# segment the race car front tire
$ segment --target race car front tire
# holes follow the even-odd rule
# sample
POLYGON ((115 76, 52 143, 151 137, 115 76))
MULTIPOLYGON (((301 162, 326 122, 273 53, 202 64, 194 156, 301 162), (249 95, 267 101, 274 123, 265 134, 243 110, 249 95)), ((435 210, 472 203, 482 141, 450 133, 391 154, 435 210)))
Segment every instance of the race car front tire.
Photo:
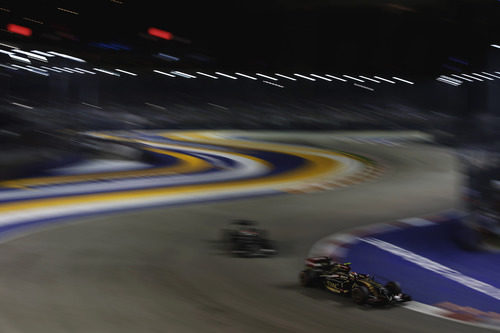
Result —
POLYGON ((360 305, 365 304, 369 296, 369 292, 367 288, 364 286, 358 286, 354 288, 353 289, 351 293, 352 298, 355 303, 360 305))

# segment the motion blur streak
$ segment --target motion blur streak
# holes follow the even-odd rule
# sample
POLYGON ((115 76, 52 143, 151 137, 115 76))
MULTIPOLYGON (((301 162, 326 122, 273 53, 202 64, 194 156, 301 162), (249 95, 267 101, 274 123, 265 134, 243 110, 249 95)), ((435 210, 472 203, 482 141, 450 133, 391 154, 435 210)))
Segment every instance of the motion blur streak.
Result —
POLYGON ((398 256, 421 267, 434 272, 444 277, 449 279, 494 298, 500 301, 500 289, 488 284, 470 277, 466 276, 455 270, 445 266, 407 250, 397 246, 375 238, 360 238, 360 240, 367 243, 398 256))
POLYGON ((10 32, 17 34, 23 35, 24 36, 28 36, 28 37, 32 35, 32 30, 29 28, 22 26, 14 24, 8 24, 7 26, 7 30, 10 32))

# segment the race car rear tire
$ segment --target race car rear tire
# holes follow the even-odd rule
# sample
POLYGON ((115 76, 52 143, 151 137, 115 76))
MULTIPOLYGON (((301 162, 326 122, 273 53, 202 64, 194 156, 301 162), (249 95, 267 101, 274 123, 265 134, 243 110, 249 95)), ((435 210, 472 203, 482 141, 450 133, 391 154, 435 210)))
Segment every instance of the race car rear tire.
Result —
POLYGON ((354 288, 353 289, 351 293, 352 298, 355 303, 360 305, 365 304, 369 296, 369 292, 367 288, 364 286, 358 286, 354 288))
POLYGON ((385 286, 385 287, 389 292, 392 295, 397 295, 401 294, 401 288, 398 282, 394 281, 389 281, 385 286))
POLYGON ((317 283, 316 277, 317 279, 317 277, 315 272, 311 270, 308 269, 306 270, 301 271, 299 276, 301 285, 305 287, 314 287, 317 283))

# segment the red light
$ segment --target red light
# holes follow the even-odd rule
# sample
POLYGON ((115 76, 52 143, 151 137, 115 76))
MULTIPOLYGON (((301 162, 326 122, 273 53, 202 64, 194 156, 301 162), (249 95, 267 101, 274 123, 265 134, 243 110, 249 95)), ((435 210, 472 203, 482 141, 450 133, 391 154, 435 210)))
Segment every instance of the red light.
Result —
POLYGON ((10 32, 18 34, 25 36, 31 36, 32 34, 32 30, 29 28, 22 26, 21 26, 14 24, 8 24, 7 26, 7 30, 10 32))
POLYGON ((173 34, 167 31, 166 31, 152 27, 148 29, 148 33, 153 36, 168 40, 172 40, 173 38, 173 34))

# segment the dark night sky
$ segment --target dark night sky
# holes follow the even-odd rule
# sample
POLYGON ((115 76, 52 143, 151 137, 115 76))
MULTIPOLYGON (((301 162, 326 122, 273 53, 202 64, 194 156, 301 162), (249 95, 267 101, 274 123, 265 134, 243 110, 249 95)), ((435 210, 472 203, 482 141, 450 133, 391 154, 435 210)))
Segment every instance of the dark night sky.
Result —
MULTIPOLYGON (((12 21, 34 28, 34 35, 29 42, 55 43, 39 36, 56 29, 70 32, 78 38, 79 42, 63 40, 57 42, 57 46, 77 50, 93 41, 106 42, 117 41, 132 46, 134 51, 146 55, 159 51, 172 54, 193 54, 205 56, 213 61, 199 65, 240 70, 298 70, 345 71, 371 73, 396 72, 421 73, 438 71, 450 56, 462 59, 479 68, 484 65, 485 56, 490 44, 500 41, 498 25, 500 2, 495 0, 438 0, 406 1, 354 0, 336 1, 332 0, 202 1, 151 1, 123 0, 122 5, 110 0, 94 1, 41 1, 35 6, 31 1, 0 1, 0 6, 10 9, 10 13, 0 12, 2 25, 12 21), (190 44, 172 41, 156 41, 144 38, 143 34, 150 25, 170 31, 175 35, 191 40, 190 44), (57 10, 58 6, 78 11, 79 15, 68 14, 57 10), (29 23, 23 17, 29 17, 44 21, 44 25, 29 23)), ((108 52, 108 56, 124 59, 123 55, 108 52)), ((97 48, 89 52, 101 52, 97 48)))

